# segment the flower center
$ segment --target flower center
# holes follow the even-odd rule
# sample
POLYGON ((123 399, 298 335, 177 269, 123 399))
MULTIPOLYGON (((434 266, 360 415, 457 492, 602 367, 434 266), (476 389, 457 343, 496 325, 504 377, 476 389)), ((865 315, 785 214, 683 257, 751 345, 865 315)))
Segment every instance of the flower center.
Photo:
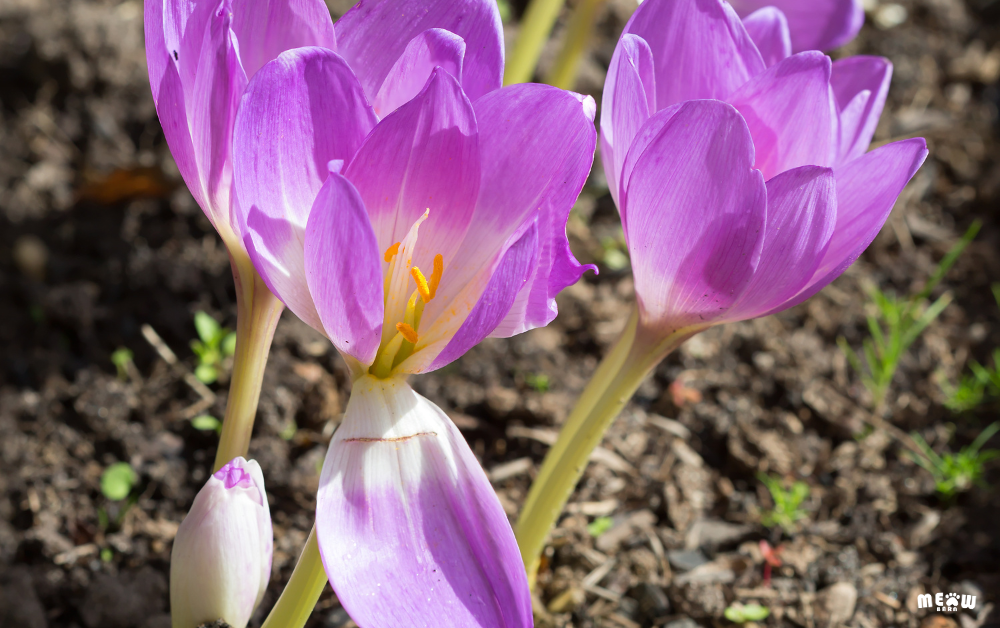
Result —
POLYGON ((429 278, 412 262, 419 226, 428 216, 428 210, 414 223, 405 239, 388 247, 384 254, 384 261, 388 264, 384 281, 384 306, 386 318, 383 323, 383 339, 369 373, 380 378, 388 377, 393 369, 412 354, 419 339, 419 329, 425 305, 434 298, 443 272, 443 257, 440 253, 433 257, 433 268, 429 278), (407 301, 400 320, 391 320, 398 309, 393 304, 411 289, 411 278, 415 286, 407 301), (393 321, 396 332, 390 337, 386 332, 392 329, 393 321))

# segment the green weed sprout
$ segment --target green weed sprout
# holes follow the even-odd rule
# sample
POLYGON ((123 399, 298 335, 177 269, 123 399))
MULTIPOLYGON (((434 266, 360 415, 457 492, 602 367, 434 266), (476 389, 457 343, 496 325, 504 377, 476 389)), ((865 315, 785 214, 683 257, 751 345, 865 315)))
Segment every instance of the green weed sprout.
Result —
POLYGON ((861 375, 863 383, 873 396, 876 415, 880 413, 887 393, 901 358, 929 324, 935 320, 951 301, 952 297, 946 293, 927 306, 930 295, 979 231, 982 223, 977 220, 969 228, 959 242, 950 249, 920 292, 907 298, 900 298, 893 294, 886 294, 874 286, 871 295, 878 314, 867 316, 867 322, 871 337, 863 341, 864 366, 859 356, 843 337, 838 338, 838 343, 853 368, 861 375))
POLYGON ((751 622, 761 621, 770 615, 770 608, 756 604, 744 604, 735 603, 725 609, 724 614, 727 619, 735 623, 740 624, 751 622))
POLYGON ((216 418, 210 415, 205 414, 194 417, 191 420, 192 427, 200 431, 214 431, 220 434, 222 427, 222 423, 216 418))
POLYGON ((102 494, 111 501, 119 501, 125 499, 130 493, 138 478, 136 474, 129 464, 125 462, 119 462, 111 465, 103 472, 100 483, 102 494))
MULTIPOLYGON (((941 381, 939 385, 946 398, 944 405, 954 412, 959 413, 973 410, 983 401, 988 394, 993 397, 1000 397, 1000 348, 995 348, 993 354, 993 364, 992 368, 985 367, 972 358, 969 362, 969 367, 972 372, 961 376, 956 387, 945 380, 941 381)), ((1000 308, 1000 283, 993 283, 992 288, 994 297, 1000 308)))
POLYGON ((768 490, 774 502, 774 508, 770 510, 764 510, 761 514, 761 523, 766 527, 779 526, 789 533, 793 532, 797 522, 807 517, 808 513, 800 507, 810 493, 809 485, 801 481, 794 482, 791 488, 786 490, 781 479, 777 477, 771 477, 764 474, 758 474, 758 478, 768 490))
POLYGON ((606 532, 612 527, 613 519, 605 516, 595 518, 587 527, 587 530, 590 535, 595 538, 600 536, 606 532))
POLYGON ((921 451, 919 456, 910 452, 906 452, 910 459, 929 472, 934 477, 937 492, 946 498, 951 498, 959 492, 967 491, 974 485, 986 487, 982 479, 985 463, 991 460, 1000 458, 1000 450, 995 449, 980 451, 983 446, 1000 428, 1000 422, 995 422, 983 430, 972 443, 955 454, 948 452, 940 455, 934 452, 919 433, 912 433, 912 437, 921 451))
POLYGON ((132 351, 124 347, 120 347, 111 354, 110 359, 112 363, 116 368, 118 379, 125 382, 128 378, 128 367, 132 362, 134 355, 132 351))
POLYGON ((236 334, 227 328, 221 327, 217 321, 205 312, 200 311, 195 314, 194 323, 199 339, 191 341, 191 347, 199 361, 194 373, 197 379, 206 384, 214 383, 218 378, 219 374, 218 370, 224 357, 232 356, 235 352, 236 334))
POLYGON ((545 374, 527 373, 525 376, 525 382, 535 391, 543 393, 548 391, 550 387, 550 378, 545 374))

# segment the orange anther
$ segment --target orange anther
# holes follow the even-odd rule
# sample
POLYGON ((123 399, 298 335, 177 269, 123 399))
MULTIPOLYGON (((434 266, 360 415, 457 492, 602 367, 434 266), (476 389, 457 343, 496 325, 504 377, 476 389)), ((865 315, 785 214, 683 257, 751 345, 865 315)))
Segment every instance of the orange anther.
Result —
POLYGON ((417 332, 409 325, 403 322, 396 323, 396 330, 408 341, 416 345, 418 338, 417 332))
POLYGON ((443 271, 443 256, 440 254, 436 254, 433 260, 433 268, 429 283, 429 290, 430 298, 433 299, 435 295, 441 279, 443 271))
POLYGON ((425 304, 431 300, 432 294, 426 278, 417 266, 412 266, 410 272, 416 284, 418 292, 420 293, 421 298, 425 304))
POLYGON ((386 249, 384 256, 384 261, 388 263, 396 255, 401 244, 400 242, 396 242, 386 249))

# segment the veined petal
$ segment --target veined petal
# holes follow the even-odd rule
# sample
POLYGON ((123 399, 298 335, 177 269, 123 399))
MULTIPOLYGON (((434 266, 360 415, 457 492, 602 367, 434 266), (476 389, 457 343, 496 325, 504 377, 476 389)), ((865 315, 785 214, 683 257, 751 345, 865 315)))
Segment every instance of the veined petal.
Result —
POLYGON ((374 99, 373 106, 376 113, 380 118, 390 113, 416 96, 423 88, 435 67, 441 67, 461 83, 463 61, 466 50, 465 43, 459 36, 442 29, 429 29, 414 37, 392 67, 374 99))
POLYGON ((653 58, 648 44, 639 36, 627 33, 620 38, 611 61, 603 92, 600 130, 602 163, 613 199, 619 207, 621 171, 627 152, 640 128, 656 111, 656 85, 653 58))
POLYGON ((867 56, 855 56, 833 62, 831 84, 837 103, 840 121, 840 138, 837 164, 845 164, 862 156, 869 147, 885 103, 892 75, 892 65, 886 58, 867 56))
POLYGON ((739 18, 730 6, 722 0, 653 0, 639 5, 623 32, 638 35, 649 44, 655 64, 657 77, 656 86, 656 107, 662 109, 679 102, 695 99, 727 99, 735 90, 766 68, 761 56, 739 18))
MULTIPOLYGON (((445 346, 427 367, 419 367, 403 364, 403 368, 424 371, 435 370, 455 360, 494 331, 510 310, 516 298, 538 264, 538 226, 533 222, 523 235, 519 235, 504 253, 475 305, 461 323, 460 327, 450 335, 447 330, 462 318, 445 314, 437 318, 427 337, 436 340, 445 346)), ((432 355, 435 348, 430 346, 423 350, 424 355, 432 355)), ((459 309, 453 306, 452 311, 459 309)))
POLYGON ((788 22, 783 12, 774 6, 767 6, 755 11, 743 19, 744 26, 760 52, 766 66, 769 67, 793 54, 788 22))
POLYGON ((732 95, 729 101, 740 112, 750 129, 756 152, 755 167, 761 170, 766 180, 786 170, 805 165, 832 167, 835 161, 838 142, 838 129, 836 109, 830 84, 831 62, 824 54, 815 51, 796 54, 780 62, 753 79, 732 95))
POLYGON ((706 324, 723 315, 746 288, 758 264, 764 233, 767 192, 760 172, 753 169, 753 145, 746 124, 735 109, 720 101, 694 101, 681 104, 676 111, 663 111, 649 121, 668 114, 670 118, 634 164, 623 202, 641 324, 666 334, 690 325, 706 324))
POLYGON ((284 51, 299 47, 316 46, 336 51, 336 39, 330 12, 323 0, 233 0, 233 29, 240 43, 240 57, 247 76, 251 77, 266 63, 274 59, 284 51))
POLYGON ((767 182, 767 222, 760 262, 747 288, 725 316, 728 321, 744 320, 781 310, 784 303, 799 293, 812 277, 828 247, 836 222, 836 184, 832 170, 813 166, 804 166, 780 174, 767 182))
MULTIPOLYGON (((479 187, 480 163, 476 116, 455 77, 437 67, 420 94, 381 121, 370 134, 344 171, 344 176, 353 183, 364 201, 381 251, 403 240, 413 224, 427 211, 429 216, 421 228, 418 247, 406 255, 405 265, 430 269, 435 255, 442 254, 445 282, 453 271, 452 259, 467 231, 473 212, 479 187)), ((385 318, 390 321, 402 321, 408 295, 390 293, 385 318)))
POLYGON ((810 0, 806 3, 802 0, 729 0, 741 17, 747 15, 763 7, 774 6, 784 12, 788 20, 794 53, 809 50, 830 50, 846 43, 856 36, 864 22, 864 8, 861 0, 810 0))
POLYGON ((325 569, 340 602, 358 624, 367 628, 393 628, 400 626, 519 628, 532 626, 530 592, 513 533, 492 487, 460 433, 440 409, 411 390, 401 378, 381 380, 366 375, 355 382, 343 422, 335 434, 323 467, 317 501, 317 537, 325 569))
POLYGON ((844 272, 872 242, 886 221, 900 193, 922 164, 928 154, 925 139, 914 138, 885 145, 834 171, 837 185, 837 221, 834 233, 823 259, 806 288, 780 309, 785 309, 808 299, 844 272))
POLYGON ((150 0, 146 5, 147 56, 152 89, 158 113, 168 144, 175 155, 179 170, 194 197, 215 227, 231 243, 230 209, 232 180, 231 145, 232 129, 238 103, 246 82, 230 27, 232 16, 229 0, 218 2, 174 2, 163 4, 150 0))
POLYGON ((434 27, 450 31, 464 40, 467 48, 462 75, 462 87, 469 99, 474 100, 486 93, 499 88, 502 82, 504 53, 502 25, 496 0, 369 0, 357 4, 335 23, 339 50, 357 74, 367 94, 373 99, 408 44, 418 34, 434 27))
POLYGON ((343 59, 329 50, 318 48, 301 48, 284 53, 260 69, 248 86, 237 119, 234 135, 234 157, 244 239, 256 268, 273 293, 304 321, 317 329, 323 329, 306 284, 302 244, 308 215, 318 192, 328 174, 328 163, 332 160, 345 160, 353 155, 376 120, 355 77, 343 59))
POLYGON ((360 196, 348 180, 332 171, 318 194, 307 223, 304 242, 304 269, 309 290, 326 334, 339 351, 353 357, 366 366, 373 362, 380 342, 383 317, 383 290, 380 254, 373 229, 360 196))

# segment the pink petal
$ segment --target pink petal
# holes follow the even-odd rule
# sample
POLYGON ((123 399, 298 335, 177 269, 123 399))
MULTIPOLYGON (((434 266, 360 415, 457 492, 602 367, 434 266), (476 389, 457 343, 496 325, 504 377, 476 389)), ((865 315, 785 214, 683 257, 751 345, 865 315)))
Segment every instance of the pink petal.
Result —
POLYGON ((234 136, 234 157, 244 239, 255 266, 271 290, 301 319, 319 330, 323 329, 306 285, 302 244, 308 215, 318 192, 328 174, 328 164, 331 160, 348 158, 356 151, 376 120, 353 73, 338 55, 326 49, 304 48, 285 52, 259 70, 249 85, 238 114, 234 136))
POLYGON ((863 0, 731 0, 732 5, 741 16, 748 15, 762 7, 773 6, 781 10, 786 15, 789 25, 794 52, 813 50, 830 50, 846 43, 856 36, 864 22, 863 0))
POLYGON ((753 79, 734 94, 729 100, 745 119, 753 137, 757 160, 755 166, 769 179, 783 171, 805 165, 815 165, 829 167, 834 164, 838 142, 837 114, 830 84, 831 61, 820 52, 805 52, 785 59, 753 79))
POLYGON ((374 361, 380 340, 383 317, 383 282, 378 245, 361 197, 347 179, 332 172, 319 192, 309 217, 304 237, 304 269, 309 290, 327 335, 340 352, 355 357, 362 365, 369 365, 374 361))
POLYGON ((686 326, 705 324, 720 316, 745 290, 757 266, 762 245, 766 204, 766 188, 760 172, 753 170, 753 146, 747 126, 733 107, 717 101, 694 101, 656 115, 649 123, 666 114, 671 117, 634 164, 623 201, 637 297, 643 325, 667 334, 686 326))
POLYGON ((538 227, 533 222, 523 235, 518 236, 501 257, 478 301, 459 328, 425 371, 438 369, 458 358, 493 332, 509 312, 517 296, 538 264, 538 227))
POLYGON ((371 133, 345 169, 344 174, 358 190, 368 211, 381 251, 404 238, 414 222, 429 209, 429 217, 421 229, 413 264, 428 270, 436 253, 443 256, 446 266, 462 241, 472 216, 479 187, 480 165, 476 116, 455 77, 437 67, 420 94, 381 121, 371 133))
POLYGON ((834 171, 837 184, 838 207, 836 228, 823 259, 806 288, 784 307, 790 307, 806 300, 843 273, 872 242, 886 221, 899 195, 926 158, 928 152, 924 138, 914 138, 885 145, 834 171))
POLYGON ((765 69, 764 62, 737 15, 724 0, 654 0, 641 3, 623 32, 638 35, 648 43, 655 63, 656 73, 656 106, 661 109, 678 102, 695 99, 727 99, 735 90, 765 69))
POLYGON ((876 129, 887 95, 892 74, 892 64, 885 58, 866 56, 854 56, 834 62, 832 67, 831 82, 838 108, 840 120, 840 138, 837 164, 845 164, 858 158, 866 152, 876 129))
POLYGON ((837 207, 836 184, 832 170, 813 166, 804 166, 780 174, 767 182, 767 221, 760 261, 747 289, 726 315, 726 319, 732 321, 753 318, 784 309, 783 304, 797 294, 809 282, 827 250, 836 222, 837 207))
POLYGON ((443 29, 430 29, 415 36, 398 59, 383 82, 373 102, 374 110, 379 117, 383 117, 414 97, 422 90, 434 68, 439 66, 461 82, 463 60, 466 50, 465 43, 460 37, 443 29))
POLYGON ((639 129, 656 111, 656 87, 652 53, 647 43, 640 37, 626 33, 620 38, 611 61, 603 92, 600 130, 601 134, 601 157, 609 188, 615 203, 619 206, 621 170, 626 155, 639 129))
POLYGON ((438 28, 449 31, 465 40, 467 52, 463 66, 462 87, 471 100, 501 87, 504 55, 502 25, 495 0, 368 0, 357 4, 335 23, 339 50, 357 74, 367 94, 373 99, 408 44, 417 35, 429 29, 438 28))
POLYGON ((330 12, 323 0, 233 0, 233 29, 240 44, 240 56, 247 76, 251 77, 266 63, 272 60, 284 51, 299 47, 316 46, 336 51, 336 39, 330 12))
POLYGON ((491 486, 461 434, 439 408, 414 392, 403 380, 363 377, 355 383, 343 422, 335 434, 322 471, 317 502, 317 536, 325 569, 340 602, 358 625, 373 628, 411 626, 507 628, 532 627, 531 601, 526 576, 510 525, 491 486))
POLYGON ((743 18, 743 23, 748 33, 754 42, 761 54, 766 66, 769 67, 793 54, 788 24, 785 15, 777 7, 769 6, 757 10, 743 18))

